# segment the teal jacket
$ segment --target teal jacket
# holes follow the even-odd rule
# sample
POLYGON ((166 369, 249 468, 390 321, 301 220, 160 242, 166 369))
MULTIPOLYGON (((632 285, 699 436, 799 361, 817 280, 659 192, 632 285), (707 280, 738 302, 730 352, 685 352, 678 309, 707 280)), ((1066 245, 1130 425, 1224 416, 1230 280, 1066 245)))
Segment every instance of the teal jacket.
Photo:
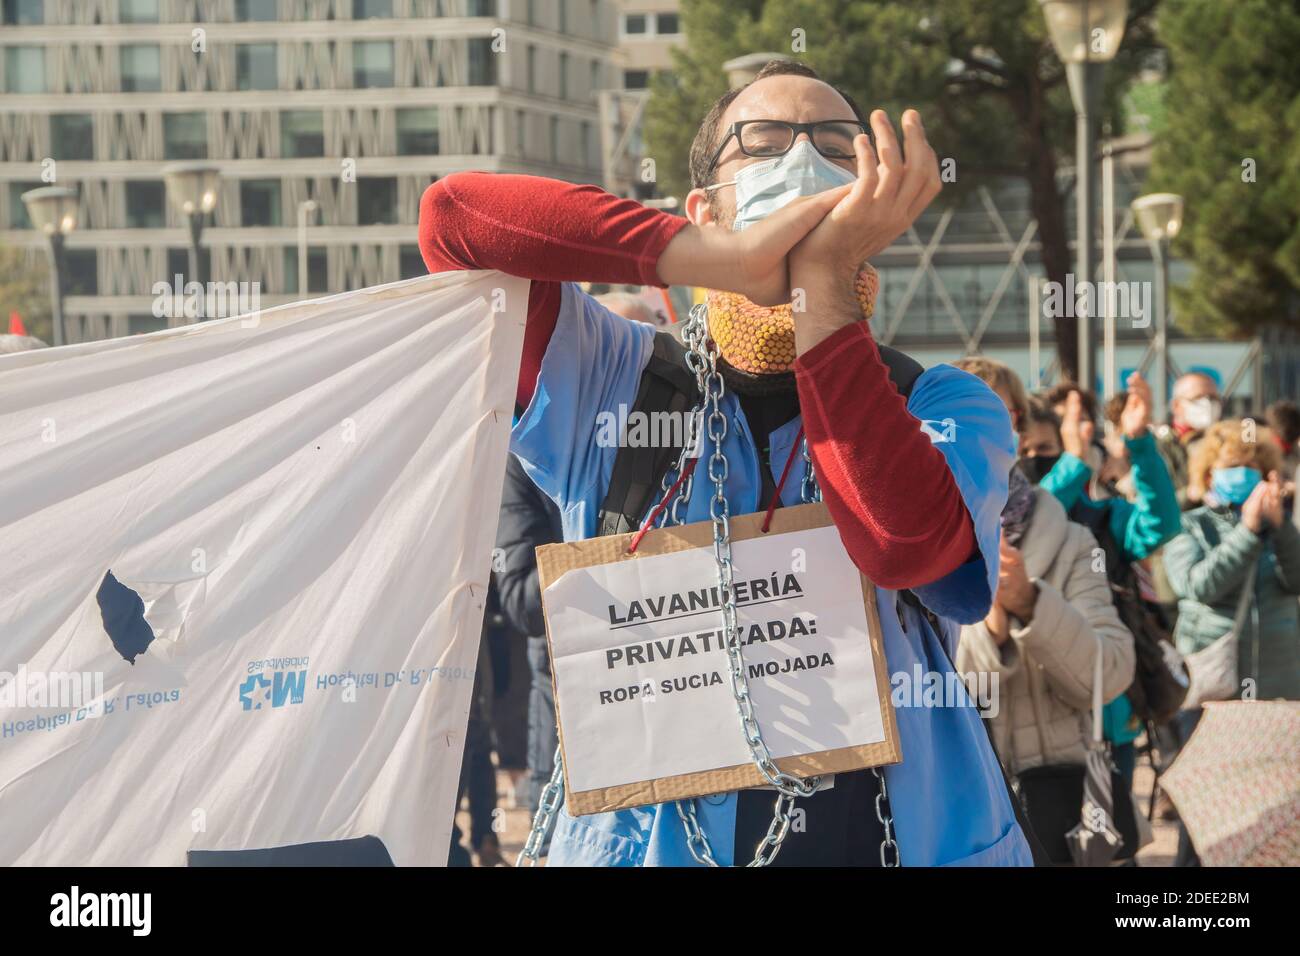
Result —
POLYGON ((1240 522, 1239 508, 1202 506, 1183 515, 1184 531, 1164 552, 1165 568, 1172 588, 1180 599, 1175 641, 1184 655, 1204 648, 1231 628, 1242 589, 1252 568, 1256 576, 1253 606, 1239 649, 1239 675, 1256 679, 1256 695, 1260 700, 1273 698, 1300 699, 1300 539, 1300 533, 1288 515, 1282 526, 1257 535, 1240 522))
MULTIPOLYGON (((1072 454, 1065 453, 1040 484, 1058 499, 1068 512, 1076 506, 1109 511, 1108 525, 1112 535, 1130 561, 1138 561, 1148 557, 1182 531, 1180 507, 1168 468, 1160 454, 1154 434, 1148 433, 1136 439, 1125 438, 1137 495, 1136 503, 1120 498, 1092 500, 1084 493, 1092 474, 1088 465, 1072 454)), ((1119 744, 1129 743, 1139 735, 1141 729, 1133 718, 1132 707, 1127 695, 1121 695, 1104 707, 1103 718, 1106 739, 1119 744)))
POLYGON ((1137 439, 1125 438, 1137 495, 1136 504, 1119 497, 1095 501, 1086 497, 1085 490, 1092 474, 1088 465, 1072 454, 1065 453, 1040 484, 1059 500, 1068 513, 1075 505, 1109 510, 1109 528, 1130 561, 1139 561, 1148 557, 1181 532, 1181 513, 1170 474, 1159 452, 1154 435, 1148 433, 1137 439))

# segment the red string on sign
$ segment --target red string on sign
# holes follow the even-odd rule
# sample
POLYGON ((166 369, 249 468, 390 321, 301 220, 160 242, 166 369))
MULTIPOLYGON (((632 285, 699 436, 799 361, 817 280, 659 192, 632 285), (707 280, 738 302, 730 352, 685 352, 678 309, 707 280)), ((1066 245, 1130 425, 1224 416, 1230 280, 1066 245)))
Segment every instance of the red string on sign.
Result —
POLYGON ((802 447, 804 432, 803 427, 801 426, 783 469, 772 499, 767 510, 764 522, 761 529, 764 534, 768 532, 773 518, 774 512, 781 498, 781 493, 788 477, 796 454, 802 447))
POLYGON ((649 515, 630 543, 629 548, 629 553, 634 553, 645 534, 653 527, 656 520, 676 493, 686 478, 692 474, 699 458, 691 458, 678 478, 649 515))

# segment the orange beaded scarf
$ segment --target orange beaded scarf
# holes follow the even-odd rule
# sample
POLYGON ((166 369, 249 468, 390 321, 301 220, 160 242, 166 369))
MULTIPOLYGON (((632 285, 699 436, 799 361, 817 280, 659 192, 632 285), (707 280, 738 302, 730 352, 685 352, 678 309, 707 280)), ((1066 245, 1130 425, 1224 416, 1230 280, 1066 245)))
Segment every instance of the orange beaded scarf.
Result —
MULTIPOLYGON (((709 290, 706 297, 709 331, 724 359, 735 368, 751 374, 771 374, 792 371, 796 357, 792 303, 769 307, 756 305, 740 294, 709 290)), ((879 288, 879 276, 871 264, 864 264, 855 278, 854 288, 864 319, 869 320, 874 313, 874 304, 879 288)))

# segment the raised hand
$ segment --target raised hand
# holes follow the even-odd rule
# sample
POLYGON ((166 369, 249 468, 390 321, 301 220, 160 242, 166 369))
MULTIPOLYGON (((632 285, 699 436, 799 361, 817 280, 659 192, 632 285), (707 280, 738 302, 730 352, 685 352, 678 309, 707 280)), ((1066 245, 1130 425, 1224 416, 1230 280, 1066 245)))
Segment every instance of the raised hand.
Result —
POLYGON ((1080 393, 1072 390, 1067 397, 1061 424, 1062 444, 1064 451, 1083 461, 1087 460, 1087 452, 1095 434, 1095 423, 1086 417, 1080 393))
POLYGON ((878 155, 865 133, 857 136, 854 143, 858 177, 821 222, 790 252, 791 277, 805 267, 828 268, 840 281, 851 283, 861 264, 893 243, 918 217, 942 189, 936 155, 927 140, 919 113, 915 110, 905 110, 902 119, 906 157, 899 144, 888 116, 878 109, 869 118, 879 151, 878 155))
POLYGON ((1261 481, 1255 487, 1242 505, 1241 515, 1242 523, 1250 530, 1256 534, 1261 534, 1264 529, 1265 521, 1267 520, 1265 499, 1269 492, 1269 482, 1261 481))
POLYGON ((1150 386, 1139 373, 1134 373, 1127 379, 1127 400, 1120 419, 1121 428, 1125 436, 1132 439, 1140 438, 1148 432, 1151 421, 1152 397, 1150 386))
POLYGON ((998 588, 995 597, 995 603, 1022 622, 1029 623, 1032 619, 1037 597, 1037 589, 1026 573, 1022 552, 1008 543, 1004 534, 1000 543, 1000 559, 998 588))
POLYGON ((791 302, 787 256, 793 247, 803 239, 852 188, 852 183, 815 195, 796 199, 763 220, 738 233, 714 222, 701 226, 692 225, 681 230, 664 249, 657 264, 658 277, 668 285, 686 285, 738 293, 759 305, 772 306, 791 302))

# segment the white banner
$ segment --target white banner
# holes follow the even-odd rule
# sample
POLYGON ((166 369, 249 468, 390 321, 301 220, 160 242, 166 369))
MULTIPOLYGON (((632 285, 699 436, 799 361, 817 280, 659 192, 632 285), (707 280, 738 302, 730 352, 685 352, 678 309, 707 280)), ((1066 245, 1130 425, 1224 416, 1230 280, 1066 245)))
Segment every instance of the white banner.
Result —
POLYGON ((0 359, 0 865, 184 865, 187 851, 262 848, 374 835, 398 864, 445 864, 512 414, 529 282, 481 271, 433 276, 148 335, 24 353, 0 359))

